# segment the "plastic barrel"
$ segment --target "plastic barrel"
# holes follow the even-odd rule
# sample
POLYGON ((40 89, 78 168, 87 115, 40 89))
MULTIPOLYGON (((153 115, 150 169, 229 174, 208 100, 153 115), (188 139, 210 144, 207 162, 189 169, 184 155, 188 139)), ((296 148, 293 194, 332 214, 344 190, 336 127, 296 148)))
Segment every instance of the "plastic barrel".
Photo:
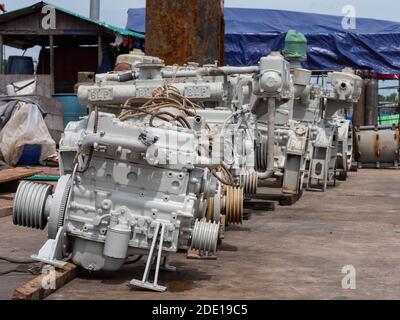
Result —
POLYGON ((30 74, 34 74, 34 66, 32 57, 20 56, 10 56, 8 59, 7 70, 7 74, 25 74, 23 75, 30 74))
POLYGON ((87 110, 86 106, 82 106, 79 102, 76 94, 56 94, 52 97, 59 101, 63 103, 64 107, 64 129, 70 121, 77 121, 82 117, 87 115, 87 110))

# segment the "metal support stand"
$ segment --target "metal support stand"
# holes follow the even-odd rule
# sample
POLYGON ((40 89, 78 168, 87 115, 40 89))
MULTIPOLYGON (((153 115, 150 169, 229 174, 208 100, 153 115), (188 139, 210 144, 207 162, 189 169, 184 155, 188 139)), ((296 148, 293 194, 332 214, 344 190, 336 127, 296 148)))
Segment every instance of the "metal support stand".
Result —
POLYGON ((323 161, 324 165, 323 168, 324 170, 322 179, 317 179, 317 186, 313 185, 312 183, 313 177, 312 179, 313 162, 317 160, 311 159, 310 164, 309 175, 307 181, 307 185, 306 190, 308 191, 325 192, 328 186, 328 181, 331 180, 330 177, 335 175, 335 171, 333 171, 333 175, 330 172, 329 163, 330 165, 330 155, 329 148, 326 148, 325 158, 323 161), (322 186, 320 182, 320 181, 322 180, 322 186))
MULTIPOLYGON (((158 279, 160 266, 162 255, 162 249, 163 245, 165 228, 165 224, 158 222, 155 228, 153 239, 150 249, 146 264, 145 269, 142 280, 133 279, 130 281, 130 285, 146 289, 160 292, 164 292, 167 288, 163 286, 158 285, 158 279), (149 276, 153 258, 154 251, 156 247, 158 238, 160 238, 159 241, 157 258, 155 266, 155 271, 154 280, 152 284, 149 280, 149 276), (159 233, 160 229, 161 225, 161 233, 159 233)), ((167 260, 165 258, 163 265, 165 267, 169 267, 167 260)))
POLYGON ((62 249, 63 243, 63 232, 64 232, 63 228, 59 228, 55 239, 48 239, 39 251, 37 255, 32 255, 31 258, 37 261, 43 262, 54 266, 59 268, 63 268, 67 261, 62 261, 63 257, 62 249))

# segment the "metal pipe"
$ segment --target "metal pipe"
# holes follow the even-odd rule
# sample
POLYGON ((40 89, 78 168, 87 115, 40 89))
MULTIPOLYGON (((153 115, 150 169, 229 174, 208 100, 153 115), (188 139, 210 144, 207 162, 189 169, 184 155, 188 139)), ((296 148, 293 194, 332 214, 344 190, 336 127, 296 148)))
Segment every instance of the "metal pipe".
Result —
MULTIPOLYGON (((124 104, 131 97, 143 98, 142 102, 146 102, 151 96, 139 96, 137 88, 144 88, 136 85, 111 85, 105 84, 100 86, 86 85, 80 85, 78 89, 78 96, 79 102, 83 105, 98 105, 96 106, 115 104, 124 104), (97 92, 99 91, 103 91, 101 99, 99 98, 97 92), (94 91, 94 97, 91 95, 94 91)), ((224 93, 222 83, 214 82, 216 83, 209 83, 205 82, 201 83, 194 83, 174 83, 173 86, 182 94, 194 101, 220 101, 223 97, 224 93), (188 88, 194 88, 200 85, 205 86, 209 88, 209 97, 195 96, 186 95, 185 93, 188 88)), ((160 86, 162 86, 163 82, 155 82, 154 89, 160 86)), ((112 79, 119 79, 116 77, 112 79)), ((137 99, 135 102, 139 102, 137 99)))
POLYGON ((99 21, 100 17, 100 0, 91 0, 90 3, 90 19, 94 20, 99 21))
POLYGON ((84 149, 88 149, 91 147, 97 148, 97 146, 119 146, 124 149, 128 149, 132 151, 138 152, 142 152, 146 151, 148 147, 140 141, 138 137, 131 137, 130 139, 107 135, 103 135, 102 133, 98 133, 94 134, 88 134, 83 138, 81 147, 84 149))
POLYGON ((267 159, 267 170, 273 171, 274 169, 274 157, 275 149, 274 151, 275 141, 275 132, 276 110, 276 102, 275 98, 268 98, 268 121, 267 119, 268 125, 268 143, 267 148, 268 152, 267 159))
POLYGON ((231 67, 204 67, 193 70, 183 70, 174 72, 174 71, 165 70, 161 71, 164 78, 169 78, 178 77, 176 78, 185 77, 209 76, 220 76, 236 74, 247 74, 256 73, 260 70, 258 66, 240 67, 231 67))
POLYGON ((275 98, 268 98, 268 116, 267 120, 268 126, 268 130, 267 153, 267 170, 262 173, 258 173, 258 179, 266 179, 272 176, 274 172, 274 168, 275 138, 275 131, 276 109, 276 103, 275 98))
POLYGON ((144 275, 143 273, 142 283, 146 283, 148 280, 149 275, 150 271, 150 266, 151 264, 153 259, 153 255, 157 240, 159 232, 160 227, 160 223, 158 222, 156 225, 155 230, 153 236, 152 244, 151 245, 147 260, 144 275))
POLYGON ((158 282, 158 278, 160 265, 162 253, 164 236, 165 230, 165 224, 162 224, 160 237, 159 244, 159 248, 158 252, 156 265, 155 269, 154 284, 156 286, 158 282))

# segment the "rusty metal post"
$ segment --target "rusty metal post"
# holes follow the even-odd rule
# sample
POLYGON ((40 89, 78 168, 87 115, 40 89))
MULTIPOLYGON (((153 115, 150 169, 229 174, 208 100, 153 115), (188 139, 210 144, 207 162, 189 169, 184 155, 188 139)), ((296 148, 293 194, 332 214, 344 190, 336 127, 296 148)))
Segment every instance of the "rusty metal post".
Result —
POLYGON ((224 0, 184 0, 176 1, 154 0, 146 0, 146 42, 145 46, 146 54, 159 57, 165 60, 166 64, 184 64, 188 62, 196 62, 200 64, 208 64, 217 61, 222 65, 224 58, 224 0))
POLYGON ((354 105, 353 114, 352 120, 353 126, 363 126, 365 123, 365 112, 366 92, 366 82, 364 79, 362 82, 362 89, 360 98, 356 104, 354 105))
POLYGON ((378 92, 378 80, 374 78, 371 78, 368 82, 366 86, 366 94, 365 121, 365 125, 376 125, 378 120, 378 116, 377 113, 379 101, 378 92))

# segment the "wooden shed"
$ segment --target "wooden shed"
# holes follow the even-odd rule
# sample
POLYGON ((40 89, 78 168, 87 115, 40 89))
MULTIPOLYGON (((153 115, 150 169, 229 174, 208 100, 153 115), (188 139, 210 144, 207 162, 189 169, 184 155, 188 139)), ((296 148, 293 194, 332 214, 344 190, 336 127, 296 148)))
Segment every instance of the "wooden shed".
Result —
MULTIPOLYGON (((108 71, 105 65, 106 59, 105 55, 127 53, 140 43, 144 37, 143 35, 85 17, 45 2, 39 2, 34 5, 0 15, 0 57, 3 57, 4 45, 24 50, 36 46, 41 47, 36 74, 38 95, 50 96, 55 93, 72 93, 75 84, 78 80, 78 72, 97 72, 101 65, 101 71, 108 71)), ((0 88, 3 92, 6 85, 12 82, 32 78, 32 75, 4 75, 3 59, 0 60, 0 88)))

